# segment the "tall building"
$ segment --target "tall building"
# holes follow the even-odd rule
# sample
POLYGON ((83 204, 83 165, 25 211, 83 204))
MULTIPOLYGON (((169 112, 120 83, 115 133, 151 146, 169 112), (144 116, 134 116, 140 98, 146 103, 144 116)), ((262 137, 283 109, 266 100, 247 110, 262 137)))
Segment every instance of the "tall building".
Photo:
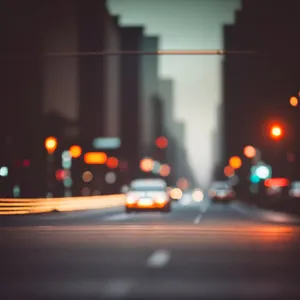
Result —
POLYGON ((77 121, 81 132, 92 139, 99 136, 118 136, 120 132, 119 119, 119 79, 120 57, 105 55, 81 55, 90 52, 115 52, 120 50, 120 34, 118 25, 109 14, 104 1, 91 0, 87 1, 79 0, 75 1, 68 0, 57 2, 48 2, 46 20, 49 25, 45 43, 45 50, 47 54, 44 65, 44 109, 46 113, 54 111, 69 120, 77 121), (67 55, 50 56, 54 53, 61 53, 67 55))
POLYGON ((153 132, 154 140, 158 137, 163 136, 165 133, 164 126, 164 122, 165 108, 163 100, 161 99, 159 95, 153 95, 151 101, 152 99, 152 107, 153 115, 155 116, 155 120, 152 123, 153 129, 152 127, 153 132))
MULTIPOLYGON (((142 84, 143 80, 142 63, 142 58, 138 55, 124 55, 121 59, 121 112, 122 110, 121 125, 122 153, 128 161, 128 169, 131 173, 129 177, 134 177, 138 170, 138 164, 140 156, 140 128, 144 125, 139 117, 142 95, 142 84)), ((140 51, 143 39, 143 27, 121 27, 121 47, 123 51, 140 51)))
MULTIPOLYGON (((154 128, 158 118, 155 114, 152 103, 153 97, 159 94, 158 77, 158 55, 142 55, 142 71, 143 75, 142 88, 142 104, 140 107, 139 116, 140 124, 142 124, 142 130, 140 131, 140 135, 141 145, 143 153, 149 149, 155 142, 156 137, 154 133, 154 128)), ((154 36, 143 36, 141 50, 147 52, 156 52, 159 47, 159 38, 154 36)))
POLYGON ((273 122, 279 122, 286 125, 285 138, 290 147, 297 123, 294 118, 295 111, 289 105, 289 98, 298 93, 299 85, 299 59, 300 45, 296 42, 300 29, 297 14, 298 1, 290 0, 285 1, 283 5, 273 1, 244 0, 240 11, 236 13, 236 21, 234 25, 225 26, 224 32, 225 50, 253 50, 258 53, 254 55, 229 55, 225 57, 223 64, 223 78, 225 133, 225 146, 226 160, 232 155, 240 155, 244 146, 250 144, 261 149, 263 160, 273 165, 274 176, 286 176, 286 152, 289 148, 282 147, 268 136, 268 126, 273 122))
POLYGON ((40 196, 42 186, 38 180, 43 177, 40 167, 43 163, 43 142, 41 125, 42 121, 42 100, 43 94, 41 82, 42 66, 41 56, 43 49, 43 14, 43 7, 40 2, 31 0, 16 4, 5 0, 1 2, 0 19, 1 44, 0 55, 0 62, 1 86, 0 92, 1 104, 0 131, 0 166, 8 166, 8 177, 0 178, 1 182, 0 192, 2 197, 11 197, 14 189, 20 191, 19 195, 23 197, 34 196, 40 196), (25 159, 29 161, 29 166, 25 167, 23 163, 25 159))
POLYGON ((184 147, 185 139, 185 126, 184 122, 180 121, 175 121, 174 123, 173 132, 172 132, 178 143, 180 147, 184 147))
POLYGON ((164 126, 167 132, 170 134, 174 129, 173 125, 174 125, 175 108, 174 103, 174 84, 172 79, 160 79, 159 82, 159 93, 161 96, 164 102, 164 108, 165 106, 164 115, 164 126))
POLYGON ((9 30, 9 34, 3 34, 5 47, 1 49, 2 54, 9 55, 11 59, 1 59, 1 70, 7 70, 3 77, 7 81, 4 88, 0 92, 3 99, 8 99, 4 104, 5 117, 1 119, 1 128, 6 128, 3 135, 5 163, 11 165, 10 171, 12 183, 17 184, 25 178, 30 178, 29 182, 25 182, 21 188, 21 196, 26 196, 25 189, 27 188, 31 196, 44 196, 45 167, 45 158, 44 139, 49 133, 57 136, 59 144, 58 152, 64 150, 72 140, 83 143, 86 149, 92 146, 91 139, 100 136, 120 136, 120 56, 81 55, 85 52, 104 52, 120 50, 120 30, 118 24, 109 14, 106 8, 106 0, 89 0, 43 1, 29 0, 16 6, 7 1, 1 10, 1 30, 9 30), (30 167, 21 168, 24 159, 30 159, 30 167))

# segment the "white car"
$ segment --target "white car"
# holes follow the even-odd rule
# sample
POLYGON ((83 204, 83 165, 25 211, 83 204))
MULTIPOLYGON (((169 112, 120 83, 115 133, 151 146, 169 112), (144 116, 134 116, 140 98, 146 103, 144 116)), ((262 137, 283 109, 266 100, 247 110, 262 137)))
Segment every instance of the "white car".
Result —
POLYGON ((130 213, 134 211, 151 210, 156 210, 161 211, 166 213, 171 211, 171 203, 170 198, 168 194, 167 185, 165 181, 161 179, 137 179, 132 181, 130 185, 129 190, 125 196, 125 208, 127 213, 130 213))

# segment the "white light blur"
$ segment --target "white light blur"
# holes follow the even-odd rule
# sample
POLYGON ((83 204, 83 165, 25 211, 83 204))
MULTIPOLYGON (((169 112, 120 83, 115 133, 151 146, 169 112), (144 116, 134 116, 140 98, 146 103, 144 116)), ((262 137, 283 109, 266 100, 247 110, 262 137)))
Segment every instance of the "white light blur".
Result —
POLYGON ((154 161, 153 166, 152 172, 155 174, 159 174, 160 172, 161 165, 158 161, 154 161))
POLYGON ((269 174, 270 176, 270 171, 268 167, 266 166, 259 166, 256 170, 256 174, 259 178, 264 179, 268 178, 269 174))
POLYGON ((171 190, 170 194, 171 198, 177 200, 181 199, 183 194, 181 189, 177 188, 175 188, 171 190))
POLYGON ((192 197, 194 201, 199 201, 199 202, 203 200, 204 199, 204 195, 202 191, 203 190, 197 189, 195 189, 192 194, 192 197))
POLYGON ((112 184, 115 183, 116 179, 116 174, 113 172, 108 172, 105 176, 105 180, 108 184, 112 184))
POLYGON ((71 160, 72 157, 69 151, 67 150, 65 151, 63 151, 62 155, 62 159, 63 161, 67 161, 71 160))
POLYGON ((16 186, 13 187, 13 196, 15 197, 19 197, 20 195, 20 187, 16 185, 16 186))
POLYGON ((5 166, 4 166, 0 168, 0 176, 4 177, 8 176, 8 168, 5 166))
POLYGON ((124 194, 128 192, 129 190, 129 186, 127 185, 123 185, 121 188, 121 193, 124 194))

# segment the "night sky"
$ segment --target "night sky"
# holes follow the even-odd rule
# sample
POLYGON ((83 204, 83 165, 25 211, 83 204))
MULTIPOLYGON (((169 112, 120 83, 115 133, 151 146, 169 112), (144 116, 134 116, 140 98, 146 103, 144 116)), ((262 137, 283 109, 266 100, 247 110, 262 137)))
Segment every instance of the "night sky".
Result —
MULTIPOLYGON (((218 56, 159 56, 160 76, 173 78, 175 82, 175 118, 184 121, 186 125, 185 143, 191 165, 200 183, 207 185, 210 180, 210 176, 214 162, 212 147, 212 131, 216 128, 217 108, 222 99, 221 65, 222 57, 218 56)), ((161 35, 160 48, 167 50, 174 49, 223 49, 223 36, 222 25, 234 23, 234 11, 240 8, 240 0, 234 0, 148 0, 109 0, 109 8, 112 14, 121 14, 121 25, 144 25, 148 35, 161 35)))

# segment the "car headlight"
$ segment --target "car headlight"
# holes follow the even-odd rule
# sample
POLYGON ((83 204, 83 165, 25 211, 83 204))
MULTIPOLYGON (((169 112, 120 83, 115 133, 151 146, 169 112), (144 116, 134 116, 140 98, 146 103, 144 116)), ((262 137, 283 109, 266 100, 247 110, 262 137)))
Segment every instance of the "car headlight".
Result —
POLYGON ((126 203, 128 204, 132 204, 136 203, 137 199, 132 196, 127 196, 126 199, 126 203))
POLYGON ((155 201, 160 204, 164 204, 166 201, 166 197, 162 196, 158 196, 155 201))

